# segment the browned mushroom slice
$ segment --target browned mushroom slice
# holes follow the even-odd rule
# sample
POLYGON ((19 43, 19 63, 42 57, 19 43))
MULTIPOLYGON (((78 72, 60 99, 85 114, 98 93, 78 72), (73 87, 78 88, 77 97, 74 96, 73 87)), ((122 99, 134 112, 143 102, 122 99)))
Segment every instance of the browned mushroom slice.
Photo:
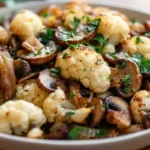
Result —
POLYGON ((111 87, 116 87, 118 95, 124 98, 129 98, 137 91, 141 88, 142 80, 142 76, 138 67, 136 63, 128 59, 122 59, 121 61, 120 59, 120 64, 115 67, 117 68, 111 68, 111 78, 110 76, 111 83, 111 87))
POLYGON ((29 64, 34 65, 41 65, 47 63, 55 57, 56 57, 57 53, 57 45, 54 43, 56 42, 50 41, 47 46, 44 47, 36 52, 27 54, 28 55, 23 55, 21 58, 29 62, 29 64))
POLYGON ((127 102, 120 98, 115 96, 110 96, 106 98, 106 104, 107 112, 106 119, 108 123, 116 125, 118 125, 116 126, 120 129, 124 128, 128 128, 129 127, 131 123, 131 119, 129 106, 127 102))
POLYGON ((13 98, 15 92, 16 80, 14 70, 13 60, 11 58, 8 52, 4 51, 6 52, 0 52, 0 88, 6 100, 8 100, 12 98, 13 98))
POLYGON ((148 91, 150 91, 150 81, 148 79, 144 81, 143 82, 142 88, 148 91))
POLYGON ((29 52, 35 52, 41 49, 43 46, 37 39, 36 37, 32 36, 28 38, 22 43, 22 47, 29 52))
POLYGON ((143 125, 139 124, 134 124, 130 125, 128 128, 124 129, 121 129, 120 132, 124 134, 128 134, 138 132, 144 130, 144 129, 143 125))
POLYGON ((20 59, 16 60, 18 59, 14 60, 14 67, 15 73, 18 78, 24 77, 28 75, 30 75, 28 74, 32 71, 31 70, 30 66, 28 62, 24 60, 18 60, 20 59))
POLYGON ((18 82, 18 83, 22 83, 24 81, 38 76, 39 72, 36 72, 32 73, 25 77, 20 79, 18 82))
POLYGON ((142 121, 144 128, 148 129, 149 127, 150 129, 150 113, 147 113, 143 116, 142 121))
POLYGON ((150 20, 147 20, 144 24, 147 31, 150 32, 150 20))
POLYGON ((89 39, 93 37, 94 37, 95 33, 95 31, 87 32, 85 31, 86 27, 87 26, 80 25, 79 26, 76 30, 77 31, 68 31, 61 27, 59 27, 57 31, 56 31, 54 35, 56 40, 60 45, 65 46, 69 44, 77 44, 84 40, 85 39, 89 39))
POLYGON ((93 117, 91 122, 90 125, 92 127, 94 127, 99 124, 102 119, 103 119, 105 112, 105 105, 100 98, 95 98, 97 97, 93 98, 91 103, 90 104, 91 107, 94 107, 93 113, 93 117))
POLYGON ((56 90, 57 86, 57 82, 56 78, 52 77, 50 74, 50 70, 48 69, 44 69, 46 70, 41 71, 38 77, 38 78, 37 82, 39 87, 44 90, 48 92, 54 92, 52 91, 56 90))

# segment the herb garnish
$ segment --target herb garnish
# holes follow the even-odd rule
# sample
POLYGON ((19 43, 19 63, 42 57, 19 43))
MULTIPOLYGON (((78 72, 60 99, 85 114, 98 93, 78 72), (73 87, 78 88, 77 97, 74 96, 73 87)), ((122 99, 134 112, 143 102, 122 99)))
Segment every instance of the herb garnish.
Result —
POLYGON ((84 127, 79 126, 75 126, 77 127, 72 128, 69 132, 70 137, 73 139, 77 139, 80 135, 80 134, 84 129, 84 127))
POLYGON ((73 98, 75 95, 76 94, 72 91, 70 91, 69 95, 69 99, 73 98))
POLYGON ((131 85, 131 80, 132 82, 130 75, 128 74, 126 74, 122 80, 123 86, 127 86, 131 85))
POLYGON ((80 44, 72 44, 68 46, 70 47, 68 48, 73 49, 78 49, 80 46, 80 44))
POLYGON ((82 16, 82 19, 86 19, 87 24, 89 21, 90 23, 90 18, 87 16, 82 16))
POLYGON ((61 72, 61 67, 56 67, 58 68, 51 68, 50 71, 50 75, 53 77, 58 78, 61 72))
POLYGON ((131 18, 130 20, 133 24, 138 22, 135 18, 131 18))
POLYGON ((74 112, 66 112, 66 116, 67 115, 71 116, 75 114, 74 112))
POLYGON ((136 44, 143 43, 145 42, 138 36, 137 38, 136 36, 136 44))
POLYGON ((40 41, 46 44, 52 39, 53 34, 52 30, 48 28, 46 31, 46 32, 41 38, 42 41, 40 41))
POLYGON ((68 55, 68 53, 64 53, 62 57, 62 59, 65 59, 68 55))
POLYGON ((105 133, 105 130, 104 129, 100 129, 99 132, 96 133, 96 136, 97 138, 104 137, 105 133))
POLYGON ((42 17, 46 18, 50 16, 50 14, 46 12, 45 12, 41 14, 41 18, 42 17))
POLYGON ((138 65, 141 72, 141 73, 145 73, 150 72, 150 59, 146 60, 144 58, 141 54, 134 54, 133 56, 132 54, 131 60, 133 61, 138 65))
POLYGON ((74 19, 72 23, 72 24, 75 30, 79 25, 80 23, 80 19, 79 19, 75 17, 74 18, 74 19))
POLYGON ((122 63, 118 65, 118 69, 122 69, 126 66, 126 62, 125 61, 123 62, 122 63))
POLYGON ((92 21, 88 22, 86 29, 85 27, 85 32, 89 32, 96 31, 100 23, 101 19, 99 18, 97 19, 96 19, 92 21))

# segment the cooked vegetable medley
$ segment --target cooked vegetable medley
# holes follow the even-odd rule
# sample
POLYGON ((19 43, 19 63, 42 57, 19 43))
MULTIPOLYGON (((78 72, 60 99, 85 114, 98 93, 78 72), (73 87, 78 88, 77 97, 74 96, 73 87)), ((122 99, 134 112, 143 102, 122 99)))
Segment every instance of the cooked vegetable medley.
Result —
POLYGON ((29 10, 22 10, 10 19, 6 18, 1 20, 0 33, 0 132, 2 133, 40 139, 66 139, 70 140, 93 139, 108 138, 141 131, 150 127, 150 21, 148 20, 142 23, 132 18, 129 18, 120 12, 112 10, 99 6, 94 7, 82 2, 71 2, 63 6, 51 5, 42 9, 36 14, 29 10))

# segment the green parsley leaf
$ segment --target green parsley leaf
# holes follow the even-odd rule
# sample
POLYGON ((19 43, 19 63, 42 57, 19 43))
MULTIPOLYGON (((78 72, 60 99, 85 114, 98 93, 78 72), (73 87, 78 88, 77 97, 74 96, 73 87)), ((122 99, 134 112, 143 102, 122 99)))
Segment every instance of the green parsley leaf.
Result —
POLYGON ((41 18, 42 17, 46 18, 50 16, 50 14, 46 12, 45 12, 41 14, 41 18))
POLYGON ((68 8, 67 8, 73 15, 75 13, 72 9, 68 8))
POLYGON ((72 44, 68 46, 70 47, 68 48, 73 49, 78 49, 80 46, 80 44, 72 44))
POLYGON ((75 114, 74 112, 68 112, 65 114, 71 116, 75 114))
POLYGON ((34 55, 35 56, 37 56, 41 54, 41 50, 39 50, 35 52, 34 55))
POLYGON ((89 32, 96 31, 100 23, 101 19, 99 18, 97 19, 96 19, 92 21, 88 22, 86 29, 85 27, 85 32, 89 32))
POLYGON ((103 103, 102 106, 105 110, 106 108, 106 104, 103 103))
POLYGON ((68 53, 64 53, 62 57, 62 59, 65 59, 68 55, 68 53))
POLYGON ((87 16, 82 16, 82 19, 86 19, 86 22, 90 22, 90 18, 87 16))
POLYGON ((132 82, 130 75, 128 74, 126 74, 122 80, 122 82, 124 86, 128 86, 131 85, 131 80, 132 82))
POLYGON ((130 19, 130 20, 133 24, 138 22, 137 19, 133 18, 130 19))
POLYGON ((46 31, 46 33, 41 37, 42 41, 40 41, 46 44, 51 40, 53 35, 53 31, 52 30, 48 28, 46 31))
POLYGON ((136 44, 143 43, 145 42, 138 36, 136 39, 136 44))
POLYGON ((117 59, 117 57, 116 53, 109 53, 110 56, 116 59, 117 59))
POLYGON ((72 23, 72 24, 74 27, 75 30, 79 25, 80 23, 80 19, 79 19, 75 17, 74 18, 74 19, 72 23))
POLYGON ((69 133, 69 134, 72 139, 77 139, 80 135, 80 134, 84 129, 85 128, 80 126, 76 126, 70 130, 69 133))
POLYGON ((124 87, 123 91, 125 92, 123 93, 129 93, 129 91, 130 91, 128 87, 124 87))
POLYGON ((61 67, 56 67, 58 68, 51 68, 50 71, 50 75, 53 77, 58 78, 61 72, 61 67))
POLYGON ((99 138, 104 137, 105 133, 105 130, 104 129, 100 129, 98 133, 96 133, 96 137, 99 138))
POLYGON ((76 94, 72 91, 70 91, 69 95, 69 99, 73 98, 75 95, 76 94))
POLYGON ((118 69, 122 69, 126 66, 126 62, 125 61, 123 62, 122 63, 118 65, 118 69))
POLYGON ((132 54, 131 60, 133 61, 138 65, 141 72, 141 73, 145 73, 150 72, 150 59, 146 60, 144 58, 141 54, 134 54, 133 56, 132 54))

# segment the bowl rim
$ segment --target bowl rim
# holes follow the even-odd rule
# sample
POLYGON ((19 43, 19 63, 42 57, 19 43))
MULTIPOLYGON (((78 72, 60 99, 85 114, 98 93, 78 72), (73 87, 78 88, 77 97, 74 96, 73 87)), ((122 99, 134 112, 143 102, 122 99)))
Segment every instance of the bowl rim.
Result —
MULTIPOLYGON (((115 143, 122 142, 126 140, 137 139, 143 136, 146 136, 150 134, 150 129, 147 129, 142 131, 130 134, 112 138, 97 139, 87 140, 54 140, 36 139, 31 139, 29 138, 12 135, 8 135, 3 133, 0 133, 0 139, 9 140, 13 141, 14 142, 20 142, 40 145, 63 146, 69 147, 72 146, 84 146, 101 144, 105 145, 106 144, 110 144, 115 143)), ((127 4, 123 4, 111 3, 106 1, 104 2, 96 0, 89 0, 88 4, 95 4, 108 7, 116 7, 116 8, 128 10, 133 11, 147 15, 149 15, 150 13, 150 11, 146 10, 147 9, 138 8, 131 6, 127 4)), ((1 7, 0 12, 7 11, 15 11, 15 9, 21 9, 24 7, 35 7, 40 5, 41 3, 43 6, 43 2, 31 1, 29 2, 23 2, 20 4, 11 8, 2 8, 1 7)), ((54 0, 55 4, 63 4, 69 0, 64 0, 63 2, 59 0, 54 0)), ((53 0, 49 1, 50 0, 46 0, 44 3, 45 5, 50 4, 51 4, 53 0)))

